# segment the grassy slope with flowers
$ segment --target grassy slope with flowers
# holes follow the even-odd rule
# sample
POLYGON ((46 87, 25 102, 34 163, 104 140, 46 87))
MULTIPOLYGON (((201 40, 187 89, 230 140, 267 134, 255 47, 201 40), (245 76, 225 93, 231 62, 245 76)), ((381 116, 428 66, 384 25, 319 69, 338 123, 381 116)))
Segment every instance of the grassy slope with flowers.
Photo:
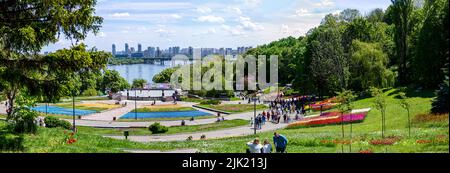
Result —
MULTIPOLYGON (((388 95, 387 118, 386 122, 387 128, 386 136, 392 137, 385 140, 380 140, 381 136, 381 117, 380 112, 374 109, 370 111, 363 123, 353 124, 353 137, 352 152, 440 152, 449 153, 449 147, 448 143, 449 135, 448 114, 438 118, 419 118, 413 122, 412 136, 408 137, 407 113, 400 107, 396 98, 396 90, 389 90, 384 94, 388 95), (440 121, 420 122, 428 119, 437 119, 440 121), (394 143, 391 145, 376 145, 381 143, 394 143)), ((261 133, 256 136, 247 136, 213 140, 203 140, 174 142, 138 143, 121 140, 110 139, 91 134, 81 133, 77 134, 77 142, 70 144, 63 142, 67 136, 62 129, 50 129, 40 128, 38 135, 25 135, 24 140, 25 152, 121 152, 123 148, 132 149, 148 149, 167 150, 183 148, 196 148, 203 152, 240 153, 245 152, 245 143, 257 137, 263 140, 268 138, 271 142, 273 132, 269 132, 261 133)), ((323 153, 337 153, 342 152, 342 143, 345 152, 349 152, 348 138, 349 136, 350 125, 345 125, 346 140, 341 140, 341 125, 332 125, 330 126, 279 130, 280 133, 286 136, 289 140, 287 151, 290 153, 314 153, 318 152, 323 153)), ((431 107, 431 101, 433 96, 432 92, 428 92, 416 93, 412 92, 409 100, 411 104, 411 116, 412 118, 419 114, 428 113, 431 107)), ((366 98, 354 102, 355 109, 362 108, 373 107, 373 98, 366 98)))

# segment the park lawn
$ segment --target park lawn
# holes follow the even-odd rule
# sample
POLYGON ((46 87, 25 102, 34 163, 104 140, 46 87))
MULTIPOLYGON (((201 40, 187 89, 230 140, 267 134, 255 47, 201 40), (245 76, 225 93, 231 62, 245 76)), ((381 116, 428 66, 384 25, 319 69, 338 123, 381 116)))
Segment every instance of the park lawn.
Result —
POLYGON ((0 114, 0 118, 4 119, 8 116, 6 114, 0 114))
MULTIPOLYGON (((236 127, 243 126, 248 124, 248 120, 235 119, 237 120, 228 120, 214 123, 210 124, 199 125, 181 126, 175 126, 169 127, 169 130, 165 133, 159 135, 177 134, 182 133, 203 132, 216 130, 236 127)), ((128 130, 130 136, 136 136, 153 135, 147 128, 98 128, 90 127, 78 126, 78 132, 81 133, 93 134, 104 135, 123 135, 123 131, 128 130)))
MULTIPOLYGON (((165 121, 174 121, 189 120, 192 118, 190 117, 173 117, 169 118, 141 118, 135 119, 131 118, 127 119, 119 119, 116 121, 121 122, 148 122, 165 121)), ((194 117, 194 120, 205 119, 214 118, 218 117, 214 115, 208 115, 206 116, 198 116, 194 117)))
MULTIPOLYGON (((75 103, 75 109, 88 110, 95 111, 99 112, 111 109, 118 108, 121 106, 119 105, 108 104, 100 103, 75 103)), ((72 103, 59 103, 54 105, 55 106, 57 106, 65 108, 72 108, 72 103)))
MULTIPOLYGON (((365 120, 361 123, 353 124, 353 135, 352 152, 357 152, 361 150, 370 150, 376 153, 381 153, 385 152, 394 153, 405 153, 430 152, 449 153, 449 146, 448 142, 449 136, 448 118, 440 118, 442 121, 434 122, 418 122, 414 121, 411 136, 408 138, 408 128, 406 114, 398 104, 398 99, 395 99, 395 94, 391 94, 387 101, 388 105, 387 109, 386 122, 387 127, 386 136, 394 136, 400 139, 395 144, 380 146, 370 144, 371 139, 381 139, 381 117, 379 111, 375 110, 371 110, 365 120)), ((246 148, 246 143, 257 137, 262 140, 267 139, 271 140, 274 132, 266 132, 247 136, 208 140, 208 137, 204 140, 165 142, 139 143, 122 140, 118 140, 106 138, 93 134, 80 133, 76 143, 69 145, 64 142, 64 130, 40 128, 38 135, 24 135, 25 143, 24 142, 25 150, 22 152, 122 152, 122 149, 175 150, 173 149, 195 148, 203 152, 232 153, 244 153, 246 148)), ((341 153, 344 145, 344 152, 349 152, 349 145, 345 145, 327 142, 325 141, 341 140, 341 125, 331 125, 331 126, 291 129, 283 129, 278 131, 289 139, 287 152, 292 153, 341 153)), ((418 114, 428 113, 431 107, 431 101, 432 97, 423 97, 419 95, 408 99, 412 102, 411 116, 414 117, 418 114)), ((355 101, 355 109, 362 108, 373 107, 373 98, 367 98, 355 101)), ((345 125, 345 135, 348 141, 350 125, 345 125)), ((394 92, 388 90, 388 94, 394 92)))
POLYGON ((136 112, 134 111, 141 112, 168 112, 185 111, 193 111, 197 110, 191 107, 144 107, 142 108, 133 109, 131 112, 136 112))
POLYGON ((199 103, 206 100, 203 99, 195 98, 182 97, 181 100, 184 102, 190 102, 199 103))
MULTIPOLYGON (((228 104, 210 105, 203 104, 199 105, 199 106, 207 108, 214 109, 226 112, 235 113, 239 113, 253 111, 254 109, 254 105, 252 104, 228 104)), ((256 105, 256 110, 262 110, 267 109, 269 108, 265 105, 256 105)))
MULTIPOLYGON (((440 152, 449 153, 448 140, 449 136, 448 119, 442 118, 443 121, 436 123, 439 125, 413 125, 412 132, 412 137, 408 137, 407 113, 398 104, 396 90, 390 90, 386 92, 388 105, 386 119, 386 136, 395 136, 402 139, 393 145, 383 146, 372 145, 368 142, 373 139, 381 139, 381 115, 379 111, 372 109, 364 121, 357 124, 353 124, 353 135, 354 139, 352 147, 352 152, 356 152, 369 149, 376 153, 379 152, 440 152), (418 144, 418 141, 425 140, 434 140, 443 135, 447 140, 425 144, 418 144)), ((331 126, 277 130, 289 139, 288 153, 337 153, 342 152, 341 144, 332 144, 321 141, 341 140, 341 125, 329 125, 331 126)), ((176 142, 166 142, 160 145, 169 145, 175 147, 196 148, 203 152, 240 153, 245 152, 246 147, 245 143, 252 140, 256 137, 272 140, 273 132, 266 132, 252 136, 248 136, 202 141, 176 142)), ((411 117, 421 113, 426 113, 430 111, 432 97, 425 93, 424 95, 416 94, 418 95, 408 99, 411 104, 411 117)), ((373 107, 373 98, 367 98, 356 101, 354 105, 355 109, 373 107)), ((344 131, 348 141, 350 125, 344 125, 344 131)), ((345 152, 349 152, 349 145, 344 145, 345 152)))

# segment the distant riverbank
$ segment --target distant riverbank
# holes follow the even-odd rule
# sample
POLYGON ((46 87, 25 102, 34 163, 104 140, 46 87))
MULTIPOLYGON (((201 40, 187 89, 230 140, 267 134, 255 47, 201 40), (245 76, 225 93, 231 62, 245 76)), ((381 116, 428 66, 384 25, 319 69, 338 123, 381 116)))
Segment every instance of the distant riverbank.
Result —
POLYGON ((109 60, 108 64, 111 65, 120 65, 137 64, 142 64, 144 63, 144 59, 140 58, 113 58, 109 60))

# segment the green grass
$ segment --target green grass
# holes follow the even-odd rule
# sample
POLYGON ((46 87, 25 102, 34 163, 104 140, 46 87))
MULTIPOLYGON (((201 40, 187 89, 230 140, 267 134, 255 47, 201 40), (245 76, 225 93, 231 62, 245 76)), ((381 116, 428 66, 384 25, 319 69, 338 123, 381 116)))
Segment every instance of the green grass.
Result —
POLYGON ((197 110, 191 107, 181 107, 165 108, 154 108, 148 107, 144 107, 142 108, 133 109, 131 112, 135 112, 137 109, 137 112, 167 112, 184 111, 193 111, 197 110))
MULTIPOLYGON (((173 117, 171 118, 148 118, 128 119, 119 119, 116 121, 121 122, 147 122, 164 121, 173 121, 190 120, 191 117, 173 117)), ((213 115, 209 115, 207 116, 200 116, 194 117, 195 120, 204 119, 214 118, 218 116, 213 115)))
MULTIPOLYGON (((102 107, 90 107, 77 105, 77 103, 75 103, 75 109, 88 110, 99 112, 104 111, 109 109, 110 108, 102 107)), ((54 105, 55 106, 66 108, 70 108, 71 110, 72 106, 73 108, 72 103, 62 103, 54 105)))
MULTIPOLYGON (((443 118, 438 121, 414 121, 412 129, 412 136, 408 137, 408 124, 406 112, 399 105, 395 94, 396 90, 389 90, 386 94, 388 95, 387 104, 386 125, 387 127, 386 136, 394 136, 400 139, 392 145, 380 146, 370 144, 371 139, 381 139, 381 117, 380 112, 374 109, 369 112, 367 118, 362 122, 357 124, 353 124, 353 135, 352 152, 357 152, 360 150, 371 150, 377 153, 389 152, 396 153, 405 153, 430 152, 449 153, 449 146, 448 142, 449 136, 448 118, 443 118), (428 143, 418 143, 419 140, 432 141, 428 143)), ((78 141, 71 145, 65 144, 63 130, 40 128, 38 135, 25 135, 25 152, 121 152, 120 148, 135 149, 170 150, 184 148, 195 148, 203 152, 236 153, 241 153, 245 152, 247 142, 253 140, 256 136, 262 140, 267 139, 271 140, 274 132, 266 132, 255 135, 220 139, 187 141, 167 142, 138 143, 121 140, 108 139, 97 135, 79 132, 78 141)), ((329 126, 295 129, 286 129, 277 131, 286 136, 289 140, 287 151, 290 153, 340 153, 343 145, 345 152, 349 152, 349 145, 345 145, 322 142, 324 141, 341 140, 341 126, 337 125, 329 126)), ((411 103, 411 116, 428 113, 431 107, 431 101, 432 97, 419 95, 421 93, 416 93, 417 95, 409 99, 411 103)), ((373 98, 365 98, 355 102, 355 109, 362 108, 373 107, 373 98)), ((346 139, 349 140, 349 135, 350 125, 345 125, 345 129, 346 139)))
POLYGON ((0 114, 0 118, 6 118, 8 116, 5 114, 0 114))
MULTIPOLYGON (((203 132, 216 130, 236 127, 243 126, 248 124, 248 120, 235 119, 237 120, 228 120, 214 123, 210 124, 199 125, 183 126, 177 126, 169 127, 169 131, 163 134, 158 134, 160 135, 177 134, 182 133, 203 132)), ((120 128, 122 129, 114 128, 101 128, 85 127, 79 126, 78 129, 80 133, 94 134, 105 135, 123 135, 123 131, 127 130, 132 135, 138 136, 145 135, 153 135, 147 128, 120 128)))
MULTIPOLYGON (((253 111, 254 109, 254 105, 252 104, 229 104, 211 105, 206 105, 202 104, 198 106, 209 108, 227 112, 234 113, 239 113, 253 111)), ((263 105, 256 105, 256 110, 263 110, 268 108, 267 106, 263 105)))
MULTIPOLYGON (((111 100, 108 97, 104 96, 77 96, 79 97, 75 97, 75 101, 77 102, 82 101, 87 101, 104 100, 111 100)), ((65 98, 60 101, 64 103, 67 102, 72 102, 72 98, 65 98)))
POLYGON ((195 98, 182 97, 181 100, 185 102, 190 102, 199 103, 206 100, 203 99, 195 98))

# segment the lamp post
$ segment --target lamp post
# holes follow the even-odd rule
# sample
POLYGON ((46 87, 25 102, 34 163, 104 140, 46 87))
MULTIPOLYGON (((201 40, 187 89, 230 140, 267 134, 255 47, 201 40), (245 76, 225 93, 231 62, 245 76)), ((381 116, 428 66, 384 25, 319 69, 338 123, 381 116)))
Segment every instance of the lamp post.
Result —
POLYGON ((72 94, 72 99, 73 113, 73 132, 75 133, 76 132, 76 128, 75 115, 75 93, 72 94))
POLYGON ((259 85, 257 82, 256 86, 256 90, 257 89, 254 94, 253 98, 254 104, 254 119, 253 117, 254 125, 254 133, 256 136, 256 126, 257 128, 256 123, 257 125, 256 116, 256 103, 257 97, 259 94, 259 89, 260 91, 259 86, 259 85))
POLYGON ((135 88, 135 118, 137 121, 137 91, 135 88))

